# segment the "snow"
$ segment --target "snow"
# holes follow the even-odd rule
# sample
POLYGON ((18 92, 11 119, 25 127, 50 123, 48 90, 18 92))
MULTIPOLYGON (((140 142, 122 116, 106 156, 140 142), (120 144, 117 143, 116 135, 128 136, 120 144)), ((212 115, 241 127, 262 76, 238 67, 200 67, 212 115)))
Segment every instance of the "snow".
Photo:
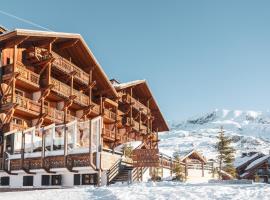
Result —
POLYGON ((117 89, 122 89, 136 85, 147 82, 144 80, 135 80, 133 81, 132 81, 124 83, 118 83, 120 84, 114 83, 113 86, 117 89))
POLYGON ((114 200, 138 200, 136 199, 145 200, 150 200, 154 199, 163 200, 167 199, 186 200, 216 200, 239 199, 253 199, 266 200, 270 199, 270 186, 266 184, 243 184, 235 185, 221 184, 199 183, 195 184, 172 182, 160 182, 156 183, 152 182, 146 183, 136 183, 132 185, 126 185, 118 184, 106 187, 95 188, 91 187, 68 189, 58 189, 37 191, 17 192, 0 193, 0 199, 16 200, 20 199, 29 200, 75 200, 73 199, 80 200, 94 199, 107 200, 107 199, 114 200))
POLYGON ((257 153, 251 156, 240 157, 235 159, 234 165, 235 167, 239 167, 244 164, 257 157, 258 155, 259 157, 259 153, 257 153))
POLYGON ((159 138, 161 141, 159 145, 162 152, 166 152, 166 154, 171 155, 176 151, 186 151, 191 149, 195 149, 203 154, 208 159, 216 159, 216 154, 215 145, 217 141, 217 136, 221 126, 223 126, 226 135, 232 138, 232 145, 236 150, 236 157, 240 157, 243 152, 261 152, 265 154, 269 154, 270 146, 270 112, 229 110, 224 109, 220 110, 217 109, 209 113, 201 114, 187 120, 171 124, 171 131, 167 133, 161 133, 159 138))
POLYGON ((127 146, 133 148, 131 149, 135 149, 141 145, 143 143, 140 141, 131 141, 133 142, 128 142, 120 145, 114 148, 116 149, 113 150, 117 151, 122 152, 124 147, 127 146))
POLYGON ((270 155, 265 155, 267 156, 264 156, 256 160, 249 165, 247 166, 246 170, 252 169, 253 167, 259 164, 269 158, 270 158, 270 155))

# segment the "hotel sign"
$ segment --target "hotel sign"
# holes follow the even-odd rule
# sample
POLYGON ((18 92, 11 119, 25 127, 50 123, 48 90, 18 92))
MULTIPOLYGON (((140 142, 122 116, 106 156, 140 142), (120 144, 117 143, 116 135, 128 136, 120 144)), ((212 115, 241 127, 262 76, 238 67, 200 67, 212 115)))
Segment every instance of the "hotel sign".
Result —
POLYGON ((157 149, 134 149, 132 155, 133 163, 134 167, 159 167, 159 150, 157 149))

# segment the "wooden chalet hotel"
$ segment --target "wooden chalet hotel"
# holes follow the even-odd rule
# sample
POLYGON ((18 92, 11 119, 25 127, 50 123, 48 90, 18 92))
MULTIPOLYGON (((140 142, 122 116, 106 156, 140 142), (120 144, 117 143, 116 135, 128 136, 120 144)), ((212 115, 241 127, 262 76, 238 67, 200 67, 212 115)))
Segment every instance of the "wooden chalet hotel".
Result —
POLYGON ((168 127, 148 86, 145 81, 135 81, 128 83, 120 83, 114 80, 110 81, 81 36, 76 34, 16 29, 10 32, 0 27, 0 48, 1 62, 0 69, 1 77, 0 104, 0 187, 10 187, 14 188, 27 187, 47 187, 85 185, 100 185, 113 183, 117 181, 135 181, 147 178, 157 169, 164 174, 169 172, 173 164, 173 160, 160 154, 158 150, 158 132, 168 131, 168 127), (133 144, 136 140, 138 144, 132 152, 131 160, 115 149, 128 143, 133 144))

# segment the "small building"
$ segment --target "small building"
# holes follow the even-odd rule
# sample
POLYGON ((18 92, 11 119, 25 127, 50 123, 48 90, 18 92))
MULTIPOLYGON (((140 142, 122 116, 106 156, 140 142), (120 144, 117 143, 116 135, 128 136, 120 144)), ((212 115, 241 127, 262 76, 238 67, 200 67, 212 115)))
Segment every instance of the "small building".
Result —
POLYGON ((238 177, 241 179, 245 179, 252 180, 257 182, 268 183, 270 182, 270 167, 269 169, 270 161, 270 155, 264 155, 260 153, 258 153, 251 156, 248 156, 248 158, 246 158, 246 162, 243 163, 243 164, 236 168, 238 173, 238 177))
POLYGON ((200 181, 198 182, 204 181, 208 181, 208 180, 216 178, 215 174, 214 173, 214 162, 208 162, 206 158, 200 153, 194 149, 192 150, 180 153, 180 162, 181 160, 184 164, 185 162, 185 176, 187 181, 200 181))

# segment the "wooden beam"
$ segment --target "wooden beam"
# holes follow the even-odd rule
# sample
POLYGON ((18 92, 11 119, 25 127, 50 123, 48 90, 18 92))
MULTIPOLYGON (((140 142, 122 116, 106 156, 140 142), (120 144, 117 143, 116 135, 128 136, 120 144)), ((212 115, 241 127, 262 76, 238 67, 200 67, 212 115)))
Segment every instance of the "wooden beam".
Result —
POLYGON ((59 50, 61 50, 72 47, 75 45, 76 45, 76 43, 80 40, 78 39, 70 41, 66 42, 62 42, 57 44, 56 45, 59 50))
POLYGON ((57 37, 53 37, 53 38, 46 39, 34 42, 32 42, 32 45, 36 47, 46 47, 51 44, 55 42, 58 38, 57 37))
POLYGON ((19 37, 10 41, 8 41, 2 45, 1 45, 0 49, 1 47, 1 49, 8 48, 20 45, 21 43, 29 38, 29 36, 23 36, 19 37))

